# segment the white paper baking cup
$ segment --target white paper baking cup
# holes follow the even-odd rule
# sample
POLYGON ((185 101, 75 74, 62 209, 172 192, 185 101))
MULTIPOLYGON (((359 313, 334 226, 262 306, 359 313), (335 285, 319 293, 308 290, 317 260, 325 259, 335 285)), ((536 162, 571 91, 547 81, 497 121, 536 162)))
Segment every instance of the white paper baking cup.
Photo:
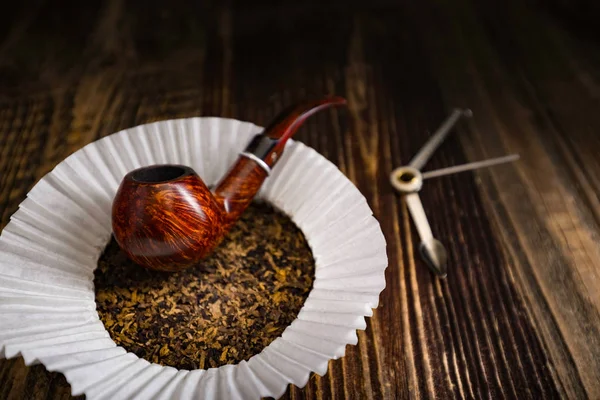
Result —
POLYGON ((93 273, 100 255, 111 236, 111 203, 122 178, 130 170, 151 164, 174 163, 189 165, 211 186, 223 175, 249 141, 261 128, 251 123, 219 118, 190 118, 156 122, 121 131, 90 144, 69 156, 35 185, 0 235, 0 356, 10 358, 22 355, 27 365, 42 363, 48 370, 62 372, 72 387, 72 395, 86 394, 87 399, 163 398, 168 399, 256 399, 260 397, 280 397, 290 383, 303 388, 312 372, 325 375, 329 360, 343 357, 346 345, 357 343, 356 329, 366 329, 365 317, 371 316, 385 285, 384 271, 387 266, 386 243, 378 223, 362 194, 332 163, 312 149, 296 141, 289 141, 284 155, 262 187, 257 197, 270 203, 288 215, 304 233, 314 255, 316 266, 313 288, 297 317, 279 338, 246 362, 203 370, 180 370, 151 363, 115 345, 99 318, 94 301, 93 273))

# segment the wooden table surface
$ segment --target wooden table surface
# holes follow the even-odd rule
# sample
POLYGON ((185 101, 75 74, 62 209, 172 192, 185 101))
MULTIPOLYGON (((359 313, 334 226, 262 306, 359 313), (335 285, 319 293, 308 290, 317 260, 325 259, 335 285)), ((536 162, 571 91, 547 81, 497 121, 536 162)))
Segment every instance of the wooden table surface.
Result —
MULTIPOLYGON (((599 7, 593 2, 580 2, 580 10, 565 1, 488 0, 369 1, 323 6, 315 2, 181 1, 171 5, 161 1, 92 1, 77 2, 19 1, 6 6, 0 16, 0 219, 3 228, 31 187, 65 157, 90 142, 121 129, 156 120, 195 116, 232 117, 264 125, 283 106, 310 95, 337 94, 348 98, 348 109, 324 112, 312 118, 296 137, 335 163, 364 194, 380 223, 388 244, 387 286, 365 332, 360 330, 358 346, 348 346, 346 356, 331 363, 325 377, 313 376, 305 388, 289 387, 285 398, 304 398, 600 398, 600 35, 593 28, 599 7), (404 203, 387 184, 389 171, 408 161, 454 107, 471 107, 475 117, 460 124, 426 166, 430 169, 516 152, 523 157, 516 164, 429 180, 420 194, 435 232, 449 248, 449 273, 446 281, 433 278, 413 248, 419 240, 404 203)), ((0 398, 69 398, 71 389, 61 374, 47 372, 43 366, 25 367, 21 359, 0 361, 0 398)))

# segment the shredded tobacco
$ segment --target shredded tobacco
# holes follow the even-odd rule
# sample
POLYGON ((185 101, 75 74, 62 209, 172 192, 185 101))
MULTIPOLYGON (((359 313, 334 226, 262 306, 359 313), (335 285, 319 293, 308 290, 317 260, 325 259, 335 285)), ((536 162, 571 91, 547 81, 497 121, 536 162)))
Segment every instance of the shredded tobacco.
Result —
POLYGON ((96 305, 101 319, 115 343, 151 362, 183 369, 211 368, 247 360, 264 349, 268 344, 281 335, 283 331, 296 317, 312 286, 314 271, 313 256, 303 234, 287 216, 264 203, 253 203, 211 256, 187 270, 175 273, 158 272, 145 269, 128 260, 112 238, 99 260, 95 275, 96 305))

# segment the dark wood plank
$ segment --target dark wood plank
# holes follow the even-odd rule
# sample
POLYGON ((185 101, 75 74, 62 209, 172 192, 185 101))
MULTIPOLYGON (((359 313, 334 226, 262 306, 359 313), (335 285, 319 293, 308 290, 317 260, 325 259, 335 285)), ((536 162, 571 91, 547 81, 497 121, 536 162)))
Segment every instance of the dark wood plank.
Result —
MULTIPOLYGON (((107 2, 68 2, 61 6, 43 0, 10 10, 14 18, 0 17, 0 79, 0 226, 4 226, 34 183, 64 158, 95 139, 138 124, 164 119, 202 115, 232 117, 264 125, 283 106, 307 96, 336 93, 349 99, 348 110, 331 110, 310 120, 297 137, 336 164, 363 193, 381 225, 388 244, 387 287, 357 346, 348 346, 345 358, 331 362, 326 377, 312 376, 305 388, 289 387, 284 399, 396 398, 596 398, 600 395, 599 286, 600 182, 598 115, 600 57, 594 35, 570 27, 573 16, 561 20, 550 2, 443 0, 403 3, 382 0, 342 4, 247 2, 126 2, 115 0, 107 2), (421 195, 435 234, 449 247, 450 273, 445 281, 434 279, 414 250, 418 240, 405 205, 388 184, 389 171, 408 161, 455 105, 473 108, 476 117, 458 127, 427 165, 427 170, 516 151, 523 156, 517 164, 427 181, 421 195)), ((0 398, 69 398, 70 388, 62 375, 47 372, 43 366, 25 367, 21 359, 0 361, 0 398)))
MULTIPOLYGON (((598 306, 595 274, 598 270, 598 204, 597 171, 598 137, 594 132, 600 124, 591 108, 599 102, 590 87, 596 79, 579 80, 587 75, 578 68, 582 65, 590 68, 595 59, 564 45, 575 40, 548 18, 536 18, 533 10, 517 2, 492 4, 477 10, 456 7, 451 3, 439 2, 436 12, 453 17, 433 20, 421 32, 428 40, 435 65, 445 67, 437 69, 447 101, 457 104, 469 104, 476 113, 469 132, 464 132, 463 146, 471 158, 483 158, 511 151, 520 152, 523 158, 514 169, 492 170, 480 173, 486 208, 500 230, 510 262, 511 279, 526 301, 534 323, 554 363, 553 370, 569 397, 597 396, 599 388, 595 366, 600 359, 597 346, 586 338, 598 337, 598 306), (447 21, 461 20, 466 28, 447 21)), ((426 15, 437 15, 431 9, 426 15)))

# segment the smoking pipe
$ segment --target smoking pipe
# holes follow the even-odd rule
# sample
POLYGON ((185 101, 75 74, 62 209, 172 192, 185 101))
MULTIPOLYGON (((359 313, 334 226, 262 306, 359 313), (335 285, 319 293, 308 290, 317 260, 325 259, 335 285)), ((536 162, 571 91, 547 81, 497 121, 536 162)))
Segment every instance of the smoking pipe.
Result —
POLYGON ((309 116, 327 107, 346 104, 345 98, 337 97, 327 97, 299 104, 281 112, 267 127, 263 132, 253 137, 232 167, 216 185, 212 192, 192 168, 182 165, 169 164, 148 166, 131 171, 123 178, 112 204, 112 226, 115 240, 126 255, 137 264, 150 269, 164 271, 179 271, 189 267, 213 251, 252 201, 264 181, 281 157, 287 141, 309 116))

